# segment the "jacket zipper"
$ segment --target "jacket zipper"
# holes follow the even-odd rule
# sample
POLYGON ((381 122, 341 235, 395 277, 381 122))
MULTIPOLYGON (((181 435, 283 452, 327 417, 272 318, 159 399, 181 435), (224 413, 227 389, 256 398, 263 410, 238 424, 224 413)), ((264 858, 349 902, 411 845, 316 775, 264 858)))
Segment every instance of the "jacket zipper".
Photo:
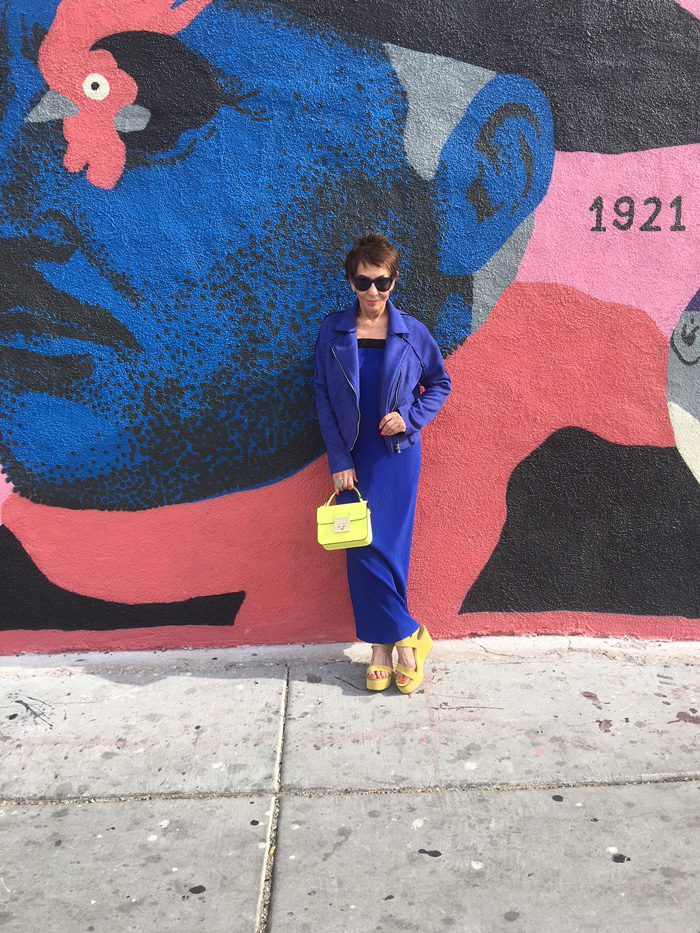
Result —
POLYGON ((355 437, 351 446, 350 451, 354 448, 359 433, 360 423, 360 407, 358 394, 343 367, 333 347, 331 347, 333 354, 356 398, 357 410, 357 427, 355 437))
MULTIPOLYGON (((396 390, 394 405, 393 410, 396 410, 397 403, 400 386, 402 375, 402 367, 400 367, 396 390)), ((395 447, 395 452, 399 453, 401 452, 400 443, 401 442, 397 441, 395 447)))

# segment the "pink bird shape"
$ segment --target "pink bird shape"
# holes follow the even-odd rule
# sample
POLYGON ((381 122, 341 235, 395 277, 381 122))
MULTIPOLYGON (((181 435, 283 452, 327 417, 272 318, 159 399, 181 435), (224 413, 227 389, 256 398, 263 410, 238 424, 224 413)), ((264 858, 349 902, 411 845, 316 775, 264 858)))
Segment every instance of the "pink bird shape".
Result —
POLYGON ((61 0, 52 24, 39 49, 38 65, 50 89, 25 119, 33 123, 62 118, 64 136, 67 143, 63 166, 70 172, 79 172, 87 166, 87 181, 102 189, 113 189, 121 178, 126 162, 126 145, 119 134, 145 129, 151 115, 146 108, 135 104, 139 89, 133 78, 119 68, 113 56, 104 49, 93 49, 94 44, 105 37, 126 31, 148 31, 173 36, 185 28, 210 4, 212 0, 184 0, 176 6, 169 0, 61 0))

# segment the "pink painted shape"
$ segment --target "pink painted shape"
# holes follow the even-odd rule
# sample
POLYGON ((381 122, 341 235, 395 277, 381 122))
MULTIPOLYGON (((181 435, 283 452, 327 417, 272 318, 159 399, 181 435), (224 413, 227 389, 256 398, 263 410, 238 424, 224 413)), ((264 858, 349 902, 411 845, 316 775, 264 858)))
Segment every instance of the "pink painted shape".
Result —
POLYGON ((138 91, 135 81, 117 66, 113 56, 104 50, 89 51, 98 39, 120 32, 143 30, 173 35, 185 28, 212 0, 185 0, 173 9, 173 0, 121 0, 117 4, 111 0, 62 0, 58 7, 54 20, 39 50, 38 65, 49 87, 72 101, 80 109, 78 114, 64 120, 64 134, 67 144, 64 166, 69 172, 78 172, 87 166, 87 180, 103 189, 113 189, 124 171, 126 147, 115 129, 114 120, 119 109, 135 102, 138 91), (83 86, 86 77, 93 74, 99 75, 101 84, 107 81, 110 90, 103 100, 94 100, 86 96, 83 86))
MULTIPOLYGON (((557 634, 649 639, 670 639, 696 641, 700 638, 697 621, 681 617, 656 617, 609 615, 581 612, 554 612, 550 613, 518 613, 484 614, 480 616, 461 617, 457 624, 442 625, 439 631, 435 625, 430 631, 439 638, 463 638, 480 635, 500 635, 557 634)), ((271 628, 259 628, 242 638, 236 628, 199 627, 165 627, 135 630, 118 630, 102 632, 16 631, 0 632, 0 655, 86 651, 155 650, 174 648, 217 648, 295 642, 292 637, 276 643, 271 628)), ((351 634, 330 629, 327 635, 317 639, 318 643, 353 640, 351 634)))
MULTIPOLYGON (((315 510, 333 489, 324 456, 294 476, 271 486, 199 502, 130 513, 50 508, 13 495, 4 507, 5 524, 18 536, 38 567, 55 583, 76 593, 128 603, 181 601, 190 597, 245 590, 246 598, 236 620, 235 643, 319 642, 352 637, 353 627, 345 574, 345 559, 343 553, 326 553, 316 542, 315 510)), ((185 644, 200 642, 196 631, 180 635, 185 644)))
MULTIPOLYGON (((136 84, 132 82, 134 89, 132 94, 123 88, 123 93, 112 102, 112 106, 105 112, 95 112, 96 108, 87 109, 75 116, 64 120, 64 135, 67 145, 63 166, 70 172, 77 173, 87 166, 86 176, 88 181, 97 187, 108 190, 114 188, 122 175, 126 164, 126 147, 115 128, 114 121, 118 110, 126 104, 131 103, 136 99, 136 84)), ((103 68, 103 72, 107 71, 116 83, 118 68, 109 69, 103 68)), ((86 67, 94 67, 94 63, 88 63, 86 67)))
POLYGON ((11 495, 13 488, 12 484, 6 478, 3 474, 0 474, 0 526, 2 523, 2 508, 3 504, 11 495))
MULTIPOLYGON (((665 402, 666 342, 651 319, 639 309, 601 302, 564 286, 514 284, 506 291, 484 327, 448 360, 454 390, 439 417, 424 433, 423 464, 410 576, 409 604, 414 615, 428 625, 437 637, 461 637, 471 634, 548 632, 699 638, 698 624, 683 619, 568 613, 459 614, 460 604, 497 544, 506 512, 506 487, 513 468, 559 427, 578 424, 616 443, 672 446, 673 440, 665 402)), ((58 585, 88 595, 127 602, 172 601, 199 595, 245 590, 246 598, 232 630, 188 628, 99 633, 28 633, 0 638, 7 650, 101 649, 347 641, 355 636, 342 553, 324 553, 315 540, 315 508, 328 496, 330 481, 325 456, 294 476, 272 486, 196 503, 133 513, 113 513, 47 508, 13 495, 5 506, 6 522, 43 572, 58 585)))
POLYGON ((700 0, 675 0, 676 3, 690 12, 696 17, 700 17, 700 0))
POLYGON ((618 155, 604 155, 589 153, 557 153, 550 189, 535 215, 535 228, 517 277, 517 281, 559 283, 571 286, 599 299, 636 306, 647 312, 664 334, 669 336, 679 316, 700 285, 700 270, 697 259, 700 252, 700 146, 694 145, 618 155), (642 204, 647 197, 658 196, 665 205, 655 223, 663 227, 662 232, 618 231, 613 226, 615 200, 622 195, 634 196, 636 206, 635 229, 647 219, 653 208, 642 204), (588 209, 598 195, 604 197, 606 233, 594 233, 595 214, 588 209), (681 194, 686 232, 668 231, 676 216, 668 203, 681 194))
POLYGON ((49 31, 42 44, 40 55, 57 66, 70 67, 69 55, 87 51, 100 38, 127 31, 150 31, 173 36, 185 28, 210 4, 212 0, 185 0, 177 5, 174 0, 121 0, 118 4, 110 0, 61 0, 49 31))

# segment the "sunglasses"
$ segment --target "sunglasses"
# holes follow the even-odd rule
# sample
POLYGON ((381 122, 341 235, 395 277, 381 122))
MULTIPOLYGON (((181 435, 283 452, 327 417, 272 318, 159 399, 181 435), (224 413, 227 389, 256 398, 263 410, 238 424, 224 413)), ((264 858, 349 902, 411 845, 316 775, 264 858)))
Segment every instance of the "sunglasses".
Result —
POLYGON ((394 282, 394 278, 386 276, 381 276, 374 279, 361 275, 353 275, 352 282, 356 289, 361 292, 367 291, 374 284, 379 292, 385 292, 389 290, 394 282))

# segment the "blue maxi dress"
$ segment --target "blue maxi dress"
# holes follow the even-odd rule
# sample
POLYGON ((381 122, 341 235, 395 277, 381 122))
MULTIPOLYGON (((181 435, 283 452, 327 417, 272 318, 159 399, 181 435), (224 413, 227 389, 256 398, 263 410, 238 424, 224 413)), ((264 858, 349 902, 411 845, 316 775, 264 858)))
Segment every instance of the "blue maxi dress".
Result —
MULTIPOLYGON (((379 422, 386 413, 379 410, 379 395, 385 340, 358 338, 360 389, 360 426, 353 453, 358 489, 370 506, 373 537, 372 545, 346 550, 348 580, 358 639, 370 643, 392 643, 409 636, 420 627, 407 609, 407 584, 416 502, 422 455, 420 441, 399 453, 389 452, 379 430, 379 422)), ((337 503, 357 501, 356 493, 346 491, 337 497, 337 503)))

